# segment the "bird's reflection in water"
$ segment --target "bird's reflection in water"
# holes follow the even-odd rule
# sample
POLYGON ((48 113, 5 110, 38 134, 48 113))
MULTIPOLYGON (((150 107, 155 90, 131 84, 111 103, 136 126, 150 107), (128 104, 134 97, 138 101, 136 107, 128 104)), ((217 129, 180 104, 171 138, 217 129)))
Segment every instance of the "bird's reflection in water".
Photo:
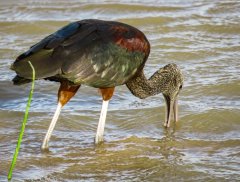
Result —
MULTIPOLYGON (((171 169, 175 172, 175 168, 179 167, 179 164, 183 163, 182 162, 182 157, 185 155, 179 150, 178 149, 181 144, 180 138, 176 137, 176 130, 177 126, 175 125, 171 128, 169 128, 164 130, 164 137, 157 142, 159 142, 161 147, 160 152, 163 157, 166 161, 171 169)), ((180 147, 181 149, 181 146, 180 147)))

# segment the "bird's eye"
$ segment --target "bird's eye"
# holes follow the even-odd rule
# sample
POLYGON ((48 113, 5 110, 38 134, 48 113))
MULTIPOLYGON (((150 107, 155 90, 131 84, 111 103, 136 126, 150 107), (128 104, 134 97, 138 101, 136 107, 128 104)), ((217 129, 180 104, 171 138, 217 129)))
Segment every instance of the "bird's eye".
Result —
POLYGON ((181 86, 180 84, 179 89, 182 89, 182 85, 181 86))

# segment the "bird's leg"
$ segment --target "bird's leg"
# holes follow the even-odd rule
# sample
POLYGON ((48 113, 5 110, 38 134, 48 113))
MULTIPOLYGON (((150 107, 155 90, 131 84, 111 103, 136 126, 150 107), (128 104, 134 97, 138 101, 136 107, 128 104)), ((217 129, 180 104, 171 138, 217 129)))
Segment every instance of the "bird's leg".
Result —
POLYGON ((80 85, 70 85, 69 82, 65 81, 66 82, 61 82, 60 89, 59 87, 58 94, 58 103, 57 108, 54 115, 49 127, 42 144, 41 149, 43 150, 47 150, 49 146, 48 143, 52 134, 53 130, 55 126, 61 111, 62 107, 74 96, 78 89, 79 89, 80 85))
POLYGON ((58 118, 61 111, 62 107, 61 103, 58 102, 57 108, 55 112, 51 122, 49 126, 48 130, 43 141, 41 148, 41 150, 48 150, 49 146, 48 143, 50 139, 51 135, 56 124, 58 118))
POLYGON ((110 100, 112 96, 114 91, 114 87, 110 88, 101 88, 99 89, 101 94, 102 94, 103 101, 102 106, 100 117, 97 130, 95 140, 95 144, 100 144, 98 143, 103 142, 103 138, 105 123, 107 112, 108 105, 109 101, 110 100))

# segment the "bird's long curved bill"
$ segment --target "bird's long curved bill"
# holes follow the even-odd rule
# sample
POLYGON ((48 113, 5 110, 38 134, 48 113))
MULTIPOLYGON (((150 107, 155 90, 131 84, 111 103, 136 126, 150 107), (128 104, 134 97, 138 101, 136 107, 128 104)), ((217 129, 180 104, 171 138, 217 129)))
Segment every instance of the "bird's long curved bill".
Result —
POLYGON ((164 126, 166 127, 170 127, 171 116, 173 112, 174 120, 176 123, 178 120, 178 98, 177 96, 175 100, 171 100, 170 97, 166 96, 164 96, 166 102, 165 117, 165 121, 164 126))

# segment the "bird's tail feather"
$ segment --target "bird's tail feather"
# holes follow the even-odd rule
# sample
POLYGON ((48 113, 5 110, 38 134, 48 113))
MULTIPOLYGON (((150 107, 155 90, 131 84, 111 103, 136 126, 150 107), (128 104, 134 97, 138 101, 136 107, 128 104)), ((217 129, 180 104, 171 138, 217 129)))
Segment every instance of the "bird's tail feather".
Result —
POLYGON ((29 79, 28 79, 18 76, 17 74, 12 80, 14 85, 20 85, 24 84, 29 83, 33 80, 29 79))

